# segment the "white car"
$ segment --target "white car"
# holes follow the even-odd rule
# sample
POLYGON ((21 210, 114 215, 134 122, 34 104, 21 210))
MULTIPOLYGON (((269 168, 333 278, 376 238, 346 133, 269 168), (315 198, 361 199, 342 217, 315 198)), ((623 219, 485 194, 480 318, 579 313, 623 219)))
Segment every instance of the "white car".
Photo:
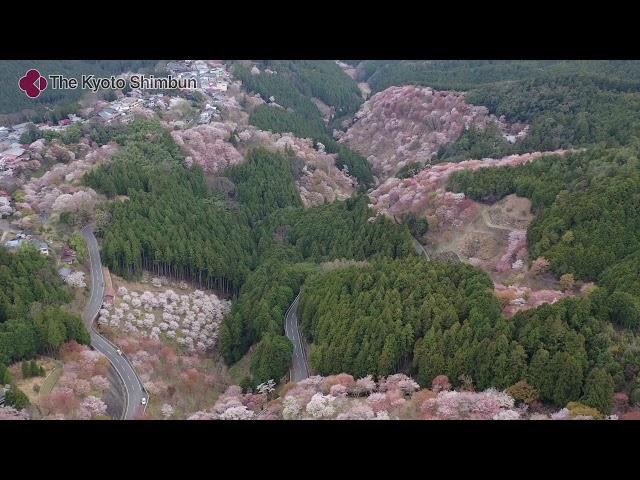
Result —
POLYGON ((141 404, 144 405, 146 405, 147 404, 147 400, 144 396, 141 400, 141 404))
POLYGON ((122 355, 122 351, 119 349, 116 350, 116 351, 118 355, 122 355))

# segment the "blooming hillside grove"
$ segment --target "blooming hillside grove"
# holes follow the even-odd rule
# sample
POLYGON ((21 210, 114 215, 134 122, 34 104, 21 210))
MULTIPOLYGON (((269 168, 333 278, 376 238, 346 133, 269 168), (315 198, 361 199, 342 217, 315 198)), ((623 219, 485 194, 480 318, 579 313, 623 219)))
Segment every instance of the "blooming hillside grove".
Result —
POLYGON ((202 353, 214 346, 222 319, 229 309, 229 301, 219 300, 215 294, 206 294, 198 289, 187 295, 180 295, 170 289, 157 294, 147 291, 141 293, 129 290, 123 286, 118 289, 119 302, 114 306, 107 305, 99 311, 98 325, 120 330, 124 333, 135 334, 158 340, 161 334, 175 340, 179 345, 183 345, 190 351, 198 351, 202 353))
POLYGON ((357 180, 349 174, 348 170, 338 168, 336 164, 337 154, 325 151, 324 145, 315 143, 310 139, 300 138, 290 134, 281 134, 257 129, 252 126, 238 128, 238 148, 244 150, 258 146, 263 146, 277 150, 284 153, 288 152, 293 156, 294 168, 296 169, 295 182, 305 207, 315 206, 340 200, 345 200, 353 194, 357 185, 357 180))
MULTIPOLYGON (((221 395, 212 407, 196 412, 189 416, 188 420, 452 420, 514 420, 585 419, 606 418, 596 410, 577 403, 556 411, 542 408, 534 395, 522 398, 519 390, 513 390, 516 399, 506 391, 500 391, 492 388, 478 392, 470 390, 453 391, 446 375, 437 377, 430 389, 421 389, 415 381, 403 374, 396 374, 375 380, 370 376, 357 379, 347 373, 323 377, 313 376, 299 382, 286 384, 279 395, 258 392, 254 393, 243 393, 241 387, 231 386, 221 395)), ((616 419, 615 414, 607 419, 616 419)))
POLYGON ((514 138, 526 135, 526 124, 507 125, 503 120, 489 114, 487 107, 470 105, 466 102, 463 94, 451 91, 438 91, 428 87, 406 86, 395 86, 378 93, 365 103, 355 116, 355 123, 340 137, 340 141, 348 145, 366 156, 376 174, 381 180, 385 180, 409 163, 428 163, 436 154, 441 146, 447 145, 457 139, 465 129, 474 128, 485 129, 489 123, 498 125, 505 135, 513 131, 514 138))
MULTIPOLYGON (((417 213, 424 213, 430 204, 437 202, 439 198, 446 199, 449 192, 445 192, 445 185, 447 180, 454 172, 468 170, 473 171, 490 167, 515 166, 529 163, 543 156, 552 154, 563 155, 564 151, 560 150, 553 152, 536 152, 510 155, 506 157, 497 159, 474 159, 453 163, 448 162, 435 165, 429 168, 422 170, 414 176, 404 179, 390 178, 369 194, 376 210, 393 214, 399 214, 409 211, 417 213)), ((448 218, 444 213, 443 218, 448 218)))
POLYGON ((102 418, 108 418, 107 405, 103 398, 111 387, 111 383, 108 379, 109 361, 101 353, 71 341, 60 350, 60 357, 64 365, 62 374, 51 392, 40 398, 39 409, 44 419, 77 419, 84 420, 102 418))
POLYGON ((227 124, 217 122, 204 125, 199 125, 190 129, 172 131, 171 133, 176 143, 184 149, 186 154, 185 165, 190 168, 194 163, 201 166, 205 173, 217 173, 230 166, 236 165, 242 162, 243 158, 233 145, 228 142, 233 132, 233 127, 227 124))

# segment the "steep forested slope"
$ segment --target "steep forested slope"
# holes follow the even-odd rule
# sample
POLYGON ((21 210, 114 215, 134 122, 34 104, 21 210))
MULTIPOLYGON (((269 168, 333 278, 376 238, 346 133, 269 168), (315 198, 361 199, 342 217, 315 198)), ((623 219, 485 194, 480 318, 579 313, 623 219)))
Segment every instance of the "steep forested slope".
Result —
POLYGON ((414 251, 407 228, 400 228, 384 216, 374 217, 374 212, 367 205, 367 197, 361 196, 348 200, 310 209, 300 216, 292 223, 289 238, 304 258, 309 258, 317 262, 340 258, 362 260, 379 256, 385 256, 393 258, 406 256, 414 251))
POLYGON ((531 260, 543 256, 551 262, 551 269, 556 275, 571 274, 586 281, 595 280, 601 287, 602 306, 597 312, 600 319, 609 320, 622 327, 635 328, 640 327, 640 292, 637 287, 638 274, 636 264, 640 250, 640 164, 637 148, 615 149, 599 148, 562 156, 548 156, 522 166, 483 169, 473 172, 458 172, 451 176, 449 186, 452 190, 463 192, 477 200, 494 201, 513 193, 530 198, 538 215, 528 230, 529 255, 531 260))
POLYGON ((448 60, 407 61, 395 60, 368 60, 361 62, 358 66, 361 80, 368 81, 374 93, 395 85, 424 85, 439 89, 468 90, 484 85, 499 82, 510 82, 570 74, 580 74, 601 75, 620 79, 637 78, 640 73, 640 63, 633 61, 599 61, 543 60, 448 60))
POLYGON ((42 255, 28 244, 15 253, 11 253, 0 245, 0 363, 8 363, 24 358, 29 358, 39 353, 54 352, 64 341, 73 340, 84 343, 89 343, 88 333, 80 318, 63 310, 61 306, 71 300, 71 295, 58 275, 53 260, 42 255))
POLYGON ((233 291, 239 288, 252 264, 253 241, 247 223, 241 217, 217 205, 214 198, 209 195, 202 171, 198 166, 188 169, 183 166, 180 151, 168 133, 157 123, 139 119, 131 125, 127 136, 119 138, 126 148, 110 162, 86 174, 85 182, 90 186, 109 195, 129 195, 129 200, 111 204, 111 221, 104 234, 104 262, 118 274, 129 277, 140 274, 143 268, 176 277, 194 279, 207 285, 233 291))
POLYGON ((261 265, 250 274, 231 313, 222 327, 220 341, 221 349, 228 362, 236 361, 257 341, 268 332, 281 335, 284 330, 284 313, 294 298, 308 274, 314 271, 313 263, 337 259, 361 260, 379 257, 402 257, 411 255, 414 250, 406 227, 397 225, 384 218, 379 218, 370 224, 373 213, 368 207, 366 197, 359 197, 342 202, 306 209, 283 209, 275 212, 255 229, 261 265))
POLYGON ((539 215, 530 227, 528 234, 531 259, 542 255, 550 260, 555 274, 571 273, 586 280, 597 279, 606 267, 639 249, 640 217, 637 207, 640 201, 640 162, 636 151, 630 149, 618 150, 596 149, 559 156, 547 156, 530 163, 516 167, 489 168, 476 171, 463 171, 454 173, 449 180, 449 189, 458 192, 463 192, 476 200, 493 202, 513 193, 530 198, 539 215))
POLYGON ((624 388, 628 380, 624 373, 633 345, 614 348, 617 338, 610 326, 598 318, 598 303, 589 299, 572 299, 518 314, 511 321, 501 317, 499 305, 492 292, 492 283, 484 271, 465 265, 450 265, 414 258, 402 260, 383 260, 367 266, 350 267, 315 276, 304 286, 300 310, 303 330, 312 345, 310 360, 314 369, 323 374, 345 371, 355 375, 370 373, 381 375, 400 370, 413 372, 421 385, 428 386, 437 375, 445 374, 459 386, 470 378, 476 387, 482 389, 489 387, 505 388, 525 379, 538 390, 541 399, 561 406, 581 399, 595 369, 604 389, 624 388))
POLYGON ((504 116, 511 121, 521 121, 531 124, 531 131, 518 145, 519 151, 548 150, 601 143, 610 146, 627 145, 640 134, 640 81, 622 80, 605 77, 581 75, 561 75, 536 79, 528 79, 513 83, 504 83, 484 86, 470 92, 467 98, 471 103, 485 105, 491 113, 504 116))
POLYGON ((236 187, 238 198, 242 205, 242 209, 247 215, 252 226, 272 212, 278 209, 288 207, 302 207, 302 202, 294 184, 293 169, 291 158, 265 149, 257 149, 250 152, 247 156, 246 163, 229 169, 227 175, 234 183, 236 187))

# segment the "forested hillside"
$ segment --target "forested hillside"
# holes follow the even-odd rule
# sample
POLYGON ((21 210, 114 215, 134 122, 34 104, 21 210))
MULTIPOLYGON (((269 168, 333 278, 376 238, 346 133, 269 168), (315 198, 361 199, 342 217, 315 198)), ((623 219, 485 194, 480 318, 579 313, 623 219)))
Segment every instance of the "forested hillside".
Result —
POLYGON ((570 74, 585 74, 606 76, 620 79, 639 78, 640 66, 635 61, 551 60, 430 60, 424 61, 380 60, 365 60, 359 64, 360 80, 369 82, 373 93, 384 90, 390 86, 411 84, 429 86, 437 89, 470 90, 480 86, 497 82, 512 82, 570 74))
POLYGON ((293 62, 267 61, 260 64, 263 68, 272 70, 276 73, 261 72, 255 75, 247 66, 240 63, 233 64, 234 75, 241 79, 247 90, 258 93, 265 99, 272 97, 281 108, 265 104, 257 106, 250 116, 250 123, 262 129, 277 132, 290 132, 300 137, 309 138, 324 145, 327 152, 339 154, 336 163, 340 168, 347 167, 350 175, 356 177, 362 186, 369 186, 373 181, 370 167, 365 158, 337 142, 332 138, 330 125, 325 124, 320 111, 310 98, 316 96, 335 109, 337 115, 333 123, 354 113, 362 102, 357 86, 333 61, 313 61, 293 62))
POLYGON ((562 156, 545 156, 531 163, 516 167, 489 168, 476 171, 463 171, 454 173, 449 180, 449 189, 458 192, 463 192, 476 200, 493 202, 513 193, 530 198, 539 214, 529 229, 528 236, 531 259, 543 256, 550 260, 553 271, 558 275, 569 273, 586 280, 597 280, 604 269, 639 249, 640 217, 637 206, 640 202, 640 163, 636 149, 605 149, 601 148, 562 156))
POLYGON ((83 343, 89 343, 89 335, 81 319, 68 313, 61 307, 72 299, 71 295, 56 272, 55 263, 49 258, 42 255, 30 245, 24 245, 17 253, 10 253, 0 245, 0 364, 5 364, 26 358, 32 358, 39 353, 54 353, 65 341, 74 340, 83 343))
POLYGON ((252 226, 277 209, 288 207, 302 207, 302 203, 294 182, 292 160, 280 154, 264 149, 251 150, 247 156, 246 163, 229 169, 226 174, 235 184, 239 201, 252 226))
POLYGON ((409 231, 405 226, 396 224, 386 217, 377 215, 368 205, 368 196, 358 195, 344 201, 339 201, 306 209, 298 208, 286 208, 275 211, 256 226, 254 230, 257 240, 259 255, 269 254, 270 249, 275 245, 287 245, 295 248, 295 255, 318 262, 341 258, 361 260, 378 256, 402 257, 414 251, 409 231))
POLYGON ((284 209, 276 212, 256 230, 261 262, 260 266, 249 275, 240 293, 238 301, 233 305, 231 314, 222 326, 220 340, 221 350, 229 363, 235 362, 256 342, 267 333, 282 335, 284 328, 284 313, 293 300, 308 274, 314 271, 313 263, 339 259, 362 260, 379 257, 404 257, 414 253, 411 238, 406 227, 396 225, 387 219, 381 218, 371 224, 367 220, 374 214, 367 206, 366 196, 308 209, 284 209))
POLYGON ((471 103, 488 106, 490 112, 513 121, 521 121, 531 124, 531 131, 518 145, 519 151, 548 150, 586 145, 603 144, 609 146, 627 145, 640 134, 640 81, 622 80, 614 78, 586 75, 559 75, 484 86, 470 92, 467 98, 471 103))
POLYGON ((228 291, 238 290, 252 264, 253 240, 248 226, 242 217, 216 205, 215 198, 210 196, 200 167, 184 168, 178 148, 169 134, 156 122, 139 119, 130 126, 128 133, 117 138, 125 147, 112 161, 88 173, 85 178, 86 184, 110 196, 127 194, 130 200, 113 202, 110 209, 111 221, 104 233, 103 260, 115 273, 127 277, 137 276, 145 269, 164 275, 180 278, 187 278, 228 291))
MULTIPOLYGON (((247 352, 249 348, 268 334, 284 338, 286 346, 288 341, 284 335, 284 315, 308 274, 315 269, 313 264, 305 263, 290 250, 283 250, 281 255, 273 254, 249 275, 240 292, 239 298, 234 304, 231 312, 222 325, 220 337, 220 349, 228 364, 236 362, 247 352)), ((285 371, 273 378, 279 379, 288 369, 291 359, 289 355, 285 371)))
MULTIPOLYGON (((566 407, 570 401, 598 409, 598 416, 614 412, 614 393, 640 405, 640 61, 349 61, 348 76, 335 61, 237 61, 227 63, 242 88, 224 72, 219 75, 230 84, 220 103, 220 116, 207 125, 193 125, 199 121, 193 105, 188 116, 179 116, 176 107, 149 106, 137 111, 150 118, 129 116, 130 123, 99 125, 95 122, 70 126, 62 132, 27 130, 22 140, 46 152, 53 147, 78 152, 76 161, 83 161, 100 146, 108 144, 99 160, 86 164, 81 183, 99 192, 91 197, 101 215, 98 232, 103 263, 125 281, 140 280, 143 272, 212 289, 231 300, 217 317, 216 335, 196 353, 242 386, 238 395, 255 395, 258 384, 286 378, 294 346, 285 335, 285 313, 300 292, 299 325, 308 343, 311 375, 337 375, 351 385, 390 381, 382 378, 401 373, 412 376, 424 388, 435 388, 446 374, 449 386, 468 393, 492 388, 526 394, 545 403, 542 409, 566 407), (412 232, 432 257, 452 262, 430 261, 416 253, 412 232), (357 81, 368 81, 373 96, 364 107, 357 81), (325 180, 339 175, 346 186, 336 193, 325 180), (361 110, 345 132, 332 133, 361 110), (384 184, 366 194, 374 183, 373 171, 384 184), (356 184, 332 165, 336 165, 358 180, 356 184), (493 208, 475 202, 492 204, 515 194, 493 208), (229 369, 216 363, 221 356, 229 369)), ((81 320, 63 309, 71 298, 51 261, 28 248, 11 255, 0 247, 0 365, 56 350, 66 340, 89 342, 81 320)), ((10 220, 26 224, 22 216, 28 206, 42 204, 37 195, 51 199, 75 191, 81 176, 59 171, 58 192, 21 185, 4 202, 21 214, 10 220)), ((147 66, 133 62, 87 63, 87 68, 118 71, 147 66)), ((321 399, 358 391, 325 386, 321 399)), ((202 395, 220 395, 203 375, 202 395)), ((43 171, 58 159, 43 152, 43 171)), ((44 234, 59 220, 42 220, 44 234)), ((170 403, 168 389, 151 379, 170 403)), ((34 207, 33 216, 41 218, 49 211, 34 207)), ((414 380, 401 379, 414 392, 414 380)), ((281 405, 285 417, 294 406, 281 405)), ((166 340, 160 330, 154 340, 166 340)), ((61 105, 68 99, 51 99, 61 105)))
POLYGON ((413 373, 421 385, 428 386, 437 375, 445 374, 459 386, 470 378, 479 390, 489 387, 506 388, 524 379, 538 391, 542 400, 562 406, 568 402, 581 400, 605 413, 611 410, 611 402, 595 404, 589 392, 606 390, 605 398, 611 399, 614 387, 620 389, 633 384, 634 375, 626 377, 625 368, 638 360, 634 345, 618 339, 608 323, 598 317, 598 299, 571 299, 519 314, 511 321, 501 316, 499 304, 492 292, 492 282, 483 271, 469 266, 426 262, 422 257, 402 260, 383 260, 367 266, 348 267, 315 276, 305 284, 300 309, 302 328, 312 345, 310 362, 321 375, 345 371, 357 376, 372 373, 379 375, 400 371, 413 373))
MULTIPOLYGON (((314 278, 304 287, 300 310, 303 330, 313 345, 310 357, 311 365, 322 374, 344 371, 359 376, 368 374, 385 375, 407 367, 412 358, 415 345, 435 324, 439 327, 448 328, 455 322, 465 323, 473 309, 478 321, 485 320, 492 326, 499 317, 499 306, 491 291, 492 283, 485 274, 472 268, 425 262, 422 257, 399 261, 383 260, 364 267, 350 267, 333 271, 314 278)), ((430 379, 426 373, 423 380, 429 384, 435 375, 430 379)))
POLYGON ((124 195, 129 199, 113 201, 109 209, 111 219, 104 231, 103 260, 114 272, 128 278, 139 276, 143 270, 182 279, 188 279, 239 295, 221 329, 220 348, 227 362, 232 363, 240 359, 250 347, 270 333, 269 341, 259 347, 260 355, 254 369, 258 379, 270 371, 280 372, 283 366, 270 364, 271 353, 275 359, 288 344, 284 334, 284 313, 308 274, 315 269, 312 263, 341 258, 360 260, 379 256, 402 257, 414 252, 408 230, 382 217, 376 219, 364 196, 304 210, 294 182, 292 156, 260 148, 249 151, 244 164, 229 169, 224 173, 233 184, 236 195, 232 201, 216 191, 208 191, 201 169, 196 166, 185 168, 181 154, 170 136, 157 122, 137 118, 125 131, 115 130, 111 132, 123 148, 111 161, 85 174, 85 183, 112 198, 124 195))

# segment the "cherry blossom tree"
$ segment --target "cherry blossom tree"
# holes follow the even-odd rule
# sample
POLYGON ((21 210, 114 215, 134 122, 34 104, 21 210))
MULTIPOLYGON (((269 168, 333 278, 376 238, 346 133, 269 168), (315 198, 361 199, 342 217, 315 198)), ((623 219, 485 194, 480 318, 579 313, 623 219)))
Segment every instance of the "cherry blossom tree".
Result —
POLYGON ((497 413, 497 414, 493 416, 493 420, 517 420, 521 419, 520 412, 519 412, 515 410, 502 410, 497 413))
POLYGON ((18 410, 12 407, 8 406, 0 406, 0 420, 27 420, 30 418, 26 410, 18 410))
POLYGON ((189 420, 217 420, 218 418, 218 414, 210 412, 204 411, 199 411, 194 413, 187 418, 189 420))
POLYGON ((451 389, 451 384, 448 377, 445 375, 438 375, 433 379, 432 384, 432 390, 437 393, 441 391, 447 391, 451 389))
POLYGON ((78 403, 72 389, 67 387, 56 387, 50 394, 41 399, 40 406, 46 414, 59 414, 68 415, 77 408, 78 403))
POLYGON ((82 396, 86 395, 90 392, 91 388, 91 384, 86 380, 82 379, 77 379, 74 386, 74 391, 77 395, 82 396))
POLYGON ((228 141, 234 128, 228 123, 214 122, 210 124, 196 126, 189 129, 171 131, 172 135, 177 144, 182 147, 187 156, 186 163, 188 167, 194 163, 200 165, 206 173, 216 173, 230 166, 236 165, 242 162, 243 158, 233 145, 228 141))
POLYGON ((97 200, 97 193, 91 189, 80 190, 72 194, 62 194, 57 197, 51 208, 55 213, 70 212, 76 212, 80 211, 91 212, 95 207, 97 200))
POLYGON ((328 418, 333 416, 335 413, 334 403, 336 398, 330 395, 324 395, 320 393, 315 393, 305 408, 306 412, 314 419, 328 418))
POLYGON ((544 273, 548 270, 550 266, 550 262, 544 257, 539 257, 532 263, 531 270, 534 275, 539 275, 544 273))
POLYGON ((284 397, 282 404, 283 404, 282 415, 285 420, 290 420, 297 419, 303 410, 303 406, 299 399, 292 395, 284 397))
POLYGON ((218 418, 221 420, 249 420, 254 418, 255 414, 252 410, 249 410, 246 406, 242 405, 243 406, 234 406, 229 408, 220 414, 218 418))
POLYGON ((373 392, 376 388, 376 384, 371 375, 368 375, 364 377, 357 380, 353 386, 350 391, 351 394, 358 396, 369 393, 373 392))
POLYGON ((106 377, 102 375, 95 375, 91 377, 91 383, 92 387, 103 392, 109 389, 110 387, 110 383, 106 377))
POLYGON ((423 413, 427 418, 452 419, 492 419, 500 415, 508 417, 513 415, 501 413, 505 410, 512 410, 514 406, 514 399, 504 392, 500 392, 494 389, 489 389, 483 392, 455 391, 440 391, 436 397, 425 401, 422 406, 423 413))
POLYGON ((162 414, 164 418, 170 418, 174 413, 174 408, 169 404, 164 404, 162 405, 161 410, 161 414, 162 414))
POLYGON ((71 273, 63 278, 66 283, 71 286, 75 288, 86 288, 86 283, 84 277, 84 272, 80 271, 75 272, 71 273))
POLYGON ((335 418, 338 420, 370 420, 375 418, 375 414, 371 407, 361 402, 357 402, 352 405, 346 412, 340 414, 335 418))
POLYGON ((81 407, 87 410, 93 418, 106 415, 107 405, 100 399, 94 396, 88 396, 82 401, 81 407))

